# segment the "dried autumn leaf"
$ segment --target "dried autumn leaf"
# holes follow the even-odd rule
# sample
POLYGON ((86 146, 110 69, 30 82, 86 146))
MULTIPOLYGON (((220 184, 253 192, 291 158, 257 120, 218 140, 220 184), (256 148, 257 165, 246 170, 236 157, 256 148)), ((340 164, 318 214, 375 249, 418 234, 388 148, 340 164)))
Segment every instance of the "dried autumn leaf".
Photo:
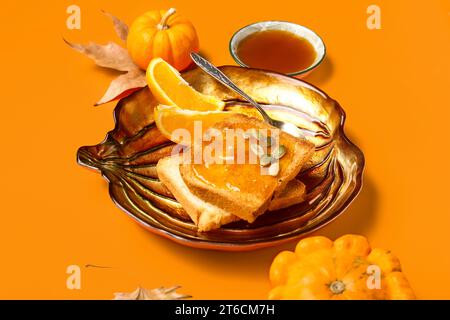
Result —
POLYGON ((139 287, 134 291, 130 293, 115 293, 114 300, 178 300, 191 298, 191 296, 183 294, 178 293, 175 291, 181 287, 179 286, 175 286, 167 289, 163 287, 151 290, 149 290, 139 287))
MULTIPOLYGON (((125 73, 112 81, 104 96, 94 105, 99 105, 121 98, 133 92, 138 89, 146 86, 145 72, 135 65, 125 48, 113 42, 109 42, 105 45, 101 45, 91 42, 86 45, 81 44, 71 43, 64 39, 64 40, 70 47, 92 59, 98 66, 113 69, 125 73)), ((118 18, 108 13, 103 11, 104 14, 111 18, 117 35, 125 42, 128 32, 128 26, 118 18)))
POLYGON ((122 21, 118 18, 111 14, 103 10, 102 9, 102 13, 108 17, 112 20, 115 31, 118 36, 121 40, 126 41, 127 39, 129 29, 127 25, 122 21))
POLYGON ((97 106, 119 98, 123 98, 123 94, 129 91, 129 95, 136 89, 141 88, 146 86, 146 82, 145 75, 141 70, 132 70, 120 76, 112 81, 104 96, 95 105, 97 106))
POLYGON ((85 55, 90 58, 99 66, 112 69, 119 71, 127 72, 133 70, 137 68, 136 66, 129 56, 127 50, 114 42, 110 42, 104 45, 100 45, 93 42, 91 42, 86 45, 71 43, 64 39, 64 40, 70 47, 79 52, 85 55))

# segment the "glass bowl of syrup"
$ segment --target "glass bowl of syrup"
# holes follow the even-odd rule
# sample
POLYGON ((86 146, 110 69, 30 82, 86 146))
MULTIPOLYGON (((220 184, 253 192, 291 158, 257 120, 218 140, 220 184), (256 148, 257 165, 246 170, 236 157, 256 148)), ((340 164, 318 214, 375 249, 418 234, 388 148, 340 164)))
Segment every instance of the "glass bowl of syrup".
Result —
POLYGON ((264 21, 251 24, 240 29, 232 36, 229 46, 230 52, 235 61, 241 66, 266 70, 274 71, 299 78, 303 78, 307 75, 322 62, 326 54, 326 48, 324 42, 315 32, 308 28, 294 23, 282 21, 264 21))

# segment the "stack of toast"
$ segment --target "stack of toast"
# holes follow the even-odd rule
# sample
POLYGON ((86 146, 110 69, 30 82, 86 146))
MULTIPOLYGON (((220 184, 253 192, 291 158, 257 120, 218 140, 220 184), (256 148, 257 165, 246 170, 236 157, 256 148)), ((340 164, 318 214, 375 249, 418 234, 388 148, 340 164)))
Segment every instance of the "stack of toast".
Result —
MULTIPOLYGON (((179 154, 161 159, 157 165, 157 172, 161 181, 183 207, 201 232, 213 230, 231 222, 242 220, 252 223, 259 216, 268 211, 273 211, 295 205, 305 200, 305 185, 296 178, 304 165, 310 160, 314 152, 314 145, 306 140, 297 138, 279 130, 277 148, 282 145, 283 155, 267 169, 260 153, 258 162, 238 163, 226 159, 221 163, 209 163, 205 160, 200 163, 192 161, 196 156, 196 152, 204 152, 204 148, 191 148, 192 152, 189 157, 179 154)), ((277 129, 258 119, 235 113, 223 121, 215 124, 212 129, 221 132, 239 129, 246 132, 253 130, 271 132, 277 129)), ((245 150, 253 149, 247 136, 245 150)))

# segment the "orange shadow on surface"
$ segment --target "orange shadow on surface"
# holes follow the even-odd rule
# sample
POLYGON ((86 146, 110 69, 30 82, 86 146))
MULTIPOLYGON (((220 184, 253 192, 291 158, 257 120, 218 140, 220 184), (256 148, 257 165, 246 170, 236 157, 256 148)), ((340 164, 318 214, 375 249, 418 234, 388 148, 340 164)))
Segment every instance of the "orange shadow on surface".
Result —
POLYGON ((301 79, 318 87, 320 87, 329 80, 332 76, 334 72, 334 65, 332 59, 328 56, 326 56, 322 63, 315 69, 311 71, 311 73, 301 79))

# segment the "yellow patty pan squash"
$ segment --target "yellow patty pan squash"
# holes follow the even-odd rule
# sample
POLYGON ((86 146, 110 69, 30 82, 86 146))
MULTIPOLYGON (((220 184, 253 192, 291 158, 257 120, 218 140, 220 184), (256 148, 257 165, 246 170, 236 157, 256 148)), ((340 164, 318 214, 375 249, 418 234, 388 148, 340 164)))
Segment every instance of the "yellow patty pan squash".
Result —
POLYGON ((357 235, 345 235, 333 242, 329 239, 321 236, 306 238, 300 241, 296 247, 295 252, 283 251, 274 259, 270 269, 270 280, 273 288, 269 294, 269 299, 318 300, 327 300, 331 299, 344 300, 385 300, 415 299, 415 296, 406 278, 402 272, 399 260, 390 251, 382 249, 372 249, 365 237, 357 235))

